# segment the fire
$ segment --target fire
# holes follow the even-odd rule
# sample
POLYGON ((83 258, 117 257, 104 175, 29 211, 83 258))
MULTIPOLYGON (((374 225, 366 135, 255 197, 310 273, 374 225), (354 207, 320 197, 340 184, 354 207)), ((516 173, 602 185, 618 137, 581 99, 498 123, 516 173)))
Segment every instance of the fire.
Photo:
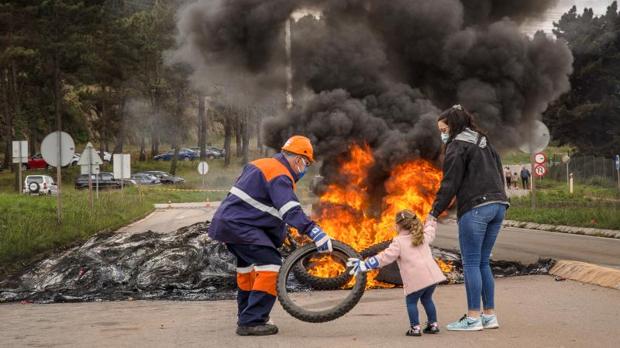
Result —
MULTIPOLYGON (((391 239, 395 236, 394 217, 397 212, 403 209, 411 209, 423 220, 430 209, 442 177, 440 170, 427 161, 419 159, 404 163, 395 167, 385 185, 386 194, 383 200, 380 214, 370 212, 367 177, 369 171, 375 162, 370 148, 366 146, 353 145, 350 150, 348 159, 341 164, 338 173, 347 178, 346 184, 331 184, 320 198, 320 209, 316 220, 332 237, 348 244, 359 251, 371 246, 391 239)), ((342 265, 336 262, 323 262, 320 267, 311 269, 312 274, 324 277, 334 276, 343 272, 342 265)), ((386 287, 390 285, 375 281, 376 272, 369 274, 369 286, 379 286, 386 287)))
POLYGON ((449 273, 453 271, 453 266, 451 262, 449 261, 444 261, 439 258, 435 258, 436 261, 438 265, 443 273, 449 273))

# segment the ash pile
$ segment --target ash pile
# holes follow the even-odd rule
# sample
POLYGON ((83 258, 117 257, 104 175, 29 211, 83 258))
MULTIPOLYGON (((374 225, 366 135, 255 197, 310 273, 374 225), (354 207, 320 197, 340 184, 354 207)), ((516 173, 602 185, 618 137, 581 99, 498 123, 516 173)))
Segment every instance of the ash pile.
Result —
POLYGON ((95 236, 82 245, 71 249, 57 256, 41 261, 21 274, 0 282, 0 302, 23 301, 42 303, 105 300, 149 299, 196 300, 213 300, 227 298, 233 298, 236 285, 234 258, 222 244, 211 241, 207 235, 208 221, 182 228, 172 233, 163 234, 150 231, 132 234, 107 233, 95 236))
MULTIPOLYGON (((20 301, 40 303, 143 299, 174 300, 217 300, 234 298, 236 286, 235 260, 223 244, 210 240, 207 235, 208 221, 182 228, 172 233, 163 234, 150 231, 132 234, 108 233, 95 236, 82 245, 71 249, 57 256, 41 261, 19 274, 0 282, 0 303, 20 301)), ((547 274, 553 260, 541 260, 535 264, 526 266, 516 262, 502 261, 492 261, 491 266, 496 277, 536 274, 547 274)), ((460 283, 464 280, 460 253, 434 248, 433 252, 447 277, 449 283, 460 283)), ((377 280, 398 285, 402 284, 396 262, 380 271, 377 280)), ((312 288, 300 283, 298 290, 303 291, 312 288)))

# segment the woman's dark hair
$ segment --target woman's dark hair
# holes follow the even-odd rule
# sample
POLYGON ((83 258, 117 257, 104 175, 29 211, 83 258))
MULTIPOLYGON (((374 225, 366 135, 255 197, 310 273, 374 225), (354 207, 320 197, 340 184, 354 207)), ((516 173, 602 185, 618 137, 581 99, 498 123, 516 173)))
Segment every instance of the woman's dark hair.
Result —
POLYGON ((474 131, 486 137, 486 134, 482 131, 479 128, 475 123, 473 115, 460 105, 456 105, 442 112, 439 117, 438 121, 441 121, 447 124, 449 128, 449 134, 450 140, 453 140, 458 134, 462 132, 467 128, 469 128, 474 131))

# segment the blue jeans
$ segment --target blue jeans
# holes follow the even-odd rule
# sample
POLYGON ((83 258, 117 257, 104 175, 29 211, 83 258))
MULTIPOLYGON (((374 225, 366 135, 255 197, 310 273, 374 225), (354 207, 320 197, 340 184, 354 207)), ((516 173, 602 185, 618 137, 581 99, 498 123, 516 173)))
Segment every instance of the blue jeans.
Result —
POLYGON ((489 263, 490 256, 505 216, 506 204, 494 203, 482 207, 474 208, 463 215, 458 221, 459 233, 459 242, 462 258, 468 307, 469 311, 479 311, 481 298, 484 309, 494 309, 494 278, 489 263))
POLYGON ((435 289, 436 285, 433 285, 426 288, 417 291, 406 296, 406 301, 407 309, 411 326, 419 325, 419 316, 417 306, 418 299, 421 302, 427 315, 428 323, 432 323, 437 322, 437 318, 436 309, 432 300, 432 295, 435 289))

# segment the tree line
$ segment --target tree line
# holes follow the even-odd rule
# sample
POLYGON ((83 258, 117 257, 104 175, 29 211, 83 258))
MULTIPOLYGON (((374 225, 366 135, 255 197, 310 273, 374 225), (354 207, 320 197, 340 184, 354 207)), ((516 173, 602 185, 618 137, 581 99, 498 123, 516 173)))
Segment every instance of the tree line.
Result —
MULTIPOLYGON (((247 162, 250 134, 256 133, 257 147, 262 148, 259 124, 263 114, 272 110, 231 105, 191 88, 188 79, 188 67, 178 64, 165 64, 165 51, 173 47, 175 31, 175 13, 182 1, 143 0, 138 7, 135 1, 111 0, 22 0, 0 2, 0 154, 4 154, 3 167, 10 167, 12 140, 29 140, 30 154, 36 153, 45 135, 60 128, 73 136, 77 143, 93 141, 101 150, 120 154, 128 144, 139 146, 139 161, 150 158, 169 146, 177 151, 180 147, 198 144, 203 159, 209 139, 209 131, 224 135, 227 165, 235 155, 247 162), (235 152, 231 151, 233 137, 237 146, 235 152), (185 139, 195 139, 195 143, 189 145, 185 139)), ((172 161, 171 171, 175 172, 176 162, 172 161)))
MULTIPOLYGON (((228 102, 222 98, 192 89, 188 81, 188 67, 176 64, 165 64, 164 53, 175 45, 175 14, 182 0, 159 1, 155 0, 0 0, 0 154, 5 168, 11 165, 11 141, 29 139, 30 155, 37 153, 44 135, 61 128, 72 135, 78 144, 93 140, 101 151, 120 153, 129 144, 139 147, 139 160, 146 160, 168 147, 176 149, 188 145, 188 138, 204 150, 215 134, 223 136, 227 164, 235 155, 247 162, 251 138, 255 138, 258 149, 263 149, 260 130, 262 116, 278 112, 282 106, 277 101, 268 107, 251 107, 228 102)), ((590 8, 579 14, 575 6, 554 23, 556 37, 568 42, 575 59, 570 91, 549 107, 543 118, 558 143, 574 145, 583 154, 615 155, 620 147, 620 15, 615 0, 603 16, 595 16, 590 8)))

